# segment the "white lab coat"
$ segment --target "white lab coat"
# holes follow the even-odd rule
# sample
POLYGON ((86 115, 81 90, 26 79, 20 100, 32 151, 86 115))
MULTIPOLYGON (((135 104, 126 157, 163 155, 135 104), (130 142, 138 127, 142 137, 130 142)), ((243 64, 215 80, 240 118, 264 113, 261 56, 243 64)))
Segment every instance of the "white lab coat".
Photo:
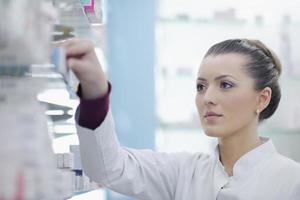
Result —
POLYGON ((122 147, 119 144, 115 132, 113 119, 110 110, 103 123, 97 129, 93 131, 77 125, 78 136, 79 138, 82 163, 84 171, 90 179, 103 185, 117 192, 142 200, 257 200, 300 200, 300 165, 293 161, 277 153, 270 139, 266 139, 265 143, 249 152, 238 160, 233 169, 233 176, 229 177, 225 172, 223 167, 219 160, 218 151, 216 150, 213 156, 201 153, 159 153, 148 150, 139 150, 122 147))

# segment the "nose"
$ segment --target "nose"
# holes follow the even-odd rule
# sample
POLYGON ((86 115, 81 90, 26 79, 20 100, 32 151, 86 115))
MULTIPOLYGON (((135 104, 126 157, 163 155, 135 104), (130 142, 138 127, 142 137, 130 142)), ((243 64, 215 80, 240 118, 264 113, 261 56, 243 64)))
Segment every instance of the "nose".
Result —
POLYGON ((215 87, 208 87, 205 92, 204 95, 204 104, 207 105, 215 105, 216 103, 216 99, 217 91, 213 88, 215 87))

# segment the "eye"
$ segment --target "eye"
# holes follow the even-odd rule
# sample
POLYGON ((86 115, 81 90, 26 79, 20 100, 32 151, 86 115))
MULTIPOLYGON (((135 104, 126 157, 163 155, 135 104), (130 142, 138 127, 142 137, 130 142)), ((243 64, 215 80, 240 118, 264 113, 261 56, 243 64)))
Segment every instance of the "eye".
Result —
POLYGON ((225 89, 229 89, 233 87, 234 85, 230 83, 223 81, 220 83, 220 88, 225 89))
POLYGON ((200 83, 199 82, 196 86, 197 92, 203 92, 205 89, 205 85, 204 85, 200 83))

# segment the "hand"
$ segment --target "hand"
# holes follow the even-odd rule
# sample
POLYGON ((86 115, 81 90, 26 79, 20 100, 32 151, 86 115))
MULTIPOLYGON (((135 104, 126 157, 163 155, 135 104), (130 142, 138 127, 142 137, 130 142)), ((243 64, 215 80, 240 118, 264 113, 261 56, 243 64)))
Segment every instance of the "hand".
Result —
POLYGON ((108 90, 108 83, 104 73, 95 53, 93 44, 90 41, 76 38, 65 41, 62 45, 66 52, 67 60, 67 67, 72 70, 80 82, 82 89, 82 98, 87 99, 92 99, 104 96, 108 90))

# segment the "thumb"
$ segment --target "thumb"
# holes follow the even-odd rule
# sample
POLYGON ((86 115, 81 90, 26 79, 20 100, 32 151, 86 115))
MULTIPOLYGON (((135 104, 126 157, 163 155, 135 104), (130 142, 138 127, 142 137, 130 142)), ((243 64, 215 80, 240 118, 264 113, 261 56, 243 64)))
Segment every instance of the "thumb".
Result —
POLYGON ((83 72, 83 68, 85 65, 84 61, 80 60, 81 59, 73 58, 74 57, 67 59, 67 65, 68 69, 72 70, 78 79, 78 80, 82 80, 79 78, 81 77, 83 72))

